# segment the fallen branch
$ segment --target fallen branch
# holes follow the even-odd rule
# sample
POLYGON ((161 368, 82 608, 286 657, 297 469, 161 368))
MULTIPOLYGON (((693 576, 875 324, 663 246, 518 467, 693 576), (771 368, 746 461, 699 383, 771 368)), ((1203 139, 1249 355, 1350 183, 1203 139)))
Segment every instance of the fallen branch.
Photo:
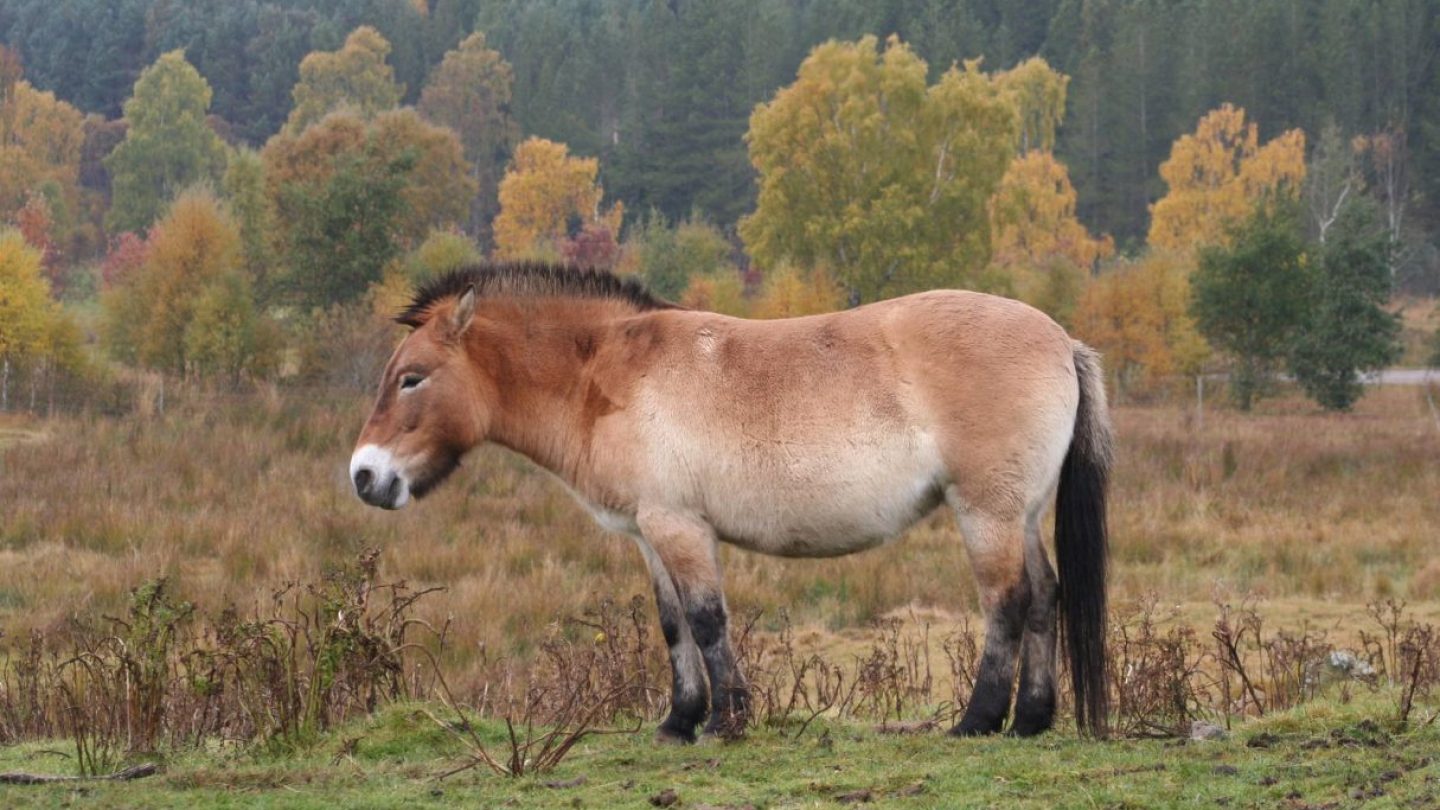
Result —
POLYGON ((126 781, 148 777, 158 772, 159 768, 156 763, 144 763, 108 775, 92 776, 76 776, 42 775, 22 773, 0 773, 0 784, 43 784, 90 781, 126 781))

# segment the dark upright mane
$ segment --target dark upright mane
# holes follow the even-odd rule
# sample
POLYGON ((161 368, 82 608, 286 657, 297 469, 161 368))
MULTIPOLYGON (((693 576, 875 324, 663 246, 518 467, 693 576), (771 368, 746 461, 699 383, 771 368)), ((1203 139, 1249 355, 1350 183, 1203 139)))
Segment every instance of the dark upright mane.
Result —
POLYGON ((621 300, 642 311, 675 308, 674 304, 654 296, 637 279, 620 277, 603 270, 578 268, 565 265, 528 262, 486 263, 458 268, 421 283, 409 306, 394 319, 404 326, 417 327, 424 323, 429 311, 437 302, 461 295, 473 285, 478 296, 543 297, 570 297, 621 300))

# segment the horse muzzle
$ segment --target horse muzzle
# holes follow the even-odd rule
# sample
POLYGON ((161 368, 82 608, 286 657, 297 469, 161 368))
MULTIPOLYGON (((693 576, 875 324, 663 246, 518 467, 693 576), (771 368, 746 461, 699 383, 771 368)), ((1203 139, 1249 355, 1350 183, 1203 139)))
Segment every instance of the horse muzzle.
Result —
POLYGON ((350 474, 357 496, 367 504, 386 509, 399 509, 408 503, 411 495, 409 485, 391 453, 374 445, 365 445, 357 450, 351 458, 350 474))

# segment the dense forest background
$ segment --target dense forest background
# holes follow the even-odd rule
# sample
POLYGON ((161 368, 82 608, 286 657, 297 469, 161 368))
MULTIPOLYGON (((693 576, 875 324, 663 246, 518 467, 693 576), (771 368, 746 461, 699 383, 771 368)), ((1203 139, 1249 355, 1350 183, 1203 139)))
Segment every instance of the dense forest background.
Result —
POLYGON ((1164 192, 1157 170, 1177 136, 1192 129, 1203 113, 1227 101, 1246 110, 1264 140, 1295 127, 1316 134, 1332 123, 1349 135, 1395 128, 1405 134, 1417 198, 1413 226, 1428 234, 1440 220, 1440 7, 1431 0, 643 0, 45 0, 8 0, 0 6, 0 41, 21 53, 28 81, 85 111, 115 119, 141 71, 164 53, 180 47, 214 90, 212 110, 236 141, 258 146, 280 129, 291 107, 299 62, 309 51, 337 49, 356 25, 374 25, 394 48, 388 56, 407 103, 415 103, 431 68, 466 35, 479 29, 514 68, 513 112, 523 132, 566 143, 577 154, 598 157, 607 194, 624 202, 632 217, 655 208, 673 221, 697 212, 725 228, 754 207, 755 186, 743 139, 751 109, 790 81, 811 47, 826 40, 899 34, 938 74, 957 61, 983 57, 986 70, 1006 69, 1035 54, 1071 78, 1067 116, 1056 147, 1078 191, 1078 216, 1093 231, 1113 235, 1123 251, 1144 239, 1151 204, 1164 192))
POLYGON ((1363 394, 1362 374, 1396 363, 1440 365, 1434 303, 1415 303, 1440 289, 1440 5, 1430 0, 331 0, 7 0, 0 7, 0 411, 11 408, 13 386, 33 411, 68 387, 80 399, 163 401, 165 379, 233 386, 279 379, 368 387, 396 335, 388 319, 424 277, 485 258, 558 262, 640 276, 654 292, 687 306, 758 319, 819 313, 924 289, 954 287, 1010 295, 1038 307, 1104 353, 1116 395, 1147 396, 1221 377, 1244 409, 1288 376, 1324 407, 1345 411, 1363 394))

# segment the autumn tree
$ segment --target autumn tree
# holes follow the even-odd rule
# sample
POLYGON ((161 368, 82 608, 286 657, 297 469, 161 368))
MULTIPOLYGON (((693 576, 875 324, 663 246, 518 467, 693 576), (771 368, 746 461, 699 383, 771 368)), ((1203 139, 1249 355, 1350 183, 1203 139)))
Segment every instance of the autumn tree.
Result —
POLYGON ((476 189, 471 170, 455 133, 448 128, 431 124, 409 107, 383 113, 374 118, 370 133, 371 147, 381 155, 406 155, 414 157, 402 191, 404 206, 400 220, 401 236, 409 245, 417 242, 433 229, 446 229, 465 223, 476 189))
POLYGON ((503 259, 538 258, 559 258, 561 241, 589 223, 604 224, 613 233, 618 232, 623 210, 618 204, 602 213, 603 190, 597 181, 598 163, 597 159, 572 157, 564 144, 533 137, 518 145, 511 165, 500 185, 499 193, 500 211, 494 223, 496 254, 503 259))
POLYGON ((36 90, 23 80, 18 57, 0 45, 0 222, 13 222, 32 237, 38 235, 39 217, 44 219, 46 262, 47 272, 58 279, 60 256, 73 240, 73 212, 79 208, 79 173, 83 135, 83 118, 80 112, 51 93, 36 90))
POLYGON ((101 282, 103 290, 107 290, 123 282, 137 272, 144 264, 148 254, 148 245, 145 238, 133 232, 123 232, 112 239, 106 254, 101 263, 101 282))
POLYGON ((264 377, 273 373, 279 355, 280 339, 278 328, 258 310, 249 275, 237 266, 221 274, 198 292, 191 318, 184 328, 183 337, 187 362, 192 370, 201 376, 222 379, 234 387, 248 374, 264 377))
POLYGON ((182 50, 166 53, 140 75, 124 108, 128 127, 125 138, 103 162, 112 179, 112 205, 106 220, 110 231, 141 231, 150 226, 179 191, 201 181, 218 181, 225 165, 224 144, 205 122, 211 99, 211 89, 203 77, 186 60, 182 50))
POLYGON ((1170 156, 1159 168, 1169 191, 1153 205, 1148 244, 1162 249, 1188 251, 1210 245, 1225 245, 1234 228, 1253 214, 1256 205, 1264 201, 1296 197, 1305 177, 1305 138, 1302 130, 1289 130, 1263 146, 1259 144, 1258 129, 1254 123, 1246 123, 1244 111, 1227 103, 1203 116, 1194 133, 1181 136, 1173 145, 1170 156))
POLYGON ((224 198, 239 230, 242 266, 249 278, 255 293, 262 302, 270 297, 272 281, 270 276, 276 259, 272 244, 275 231, 274 216, 267 198, 263 162, 257 152, 247 148, 240 148, 230 153, 222 184, 224 198))
POLYGON ((41 274, 41 256, 17 230, 0 230, 0 410, 8 410, 11 374, 14 365, 32 361, 42 354, 57 308, 50 299, 48 287, 41 274))
POLYGON ((121 360, 168 373, 233 376, 246 371, 261 371, 269 365, 258 348, 265 330, 243 274, 240 230, 222 204, 207 190, 190 190, 181 194, 151 232, 143 265, 125 276, 103 297, 105 343, 112 355, 121 360))
POLYGON ((1013 68, 995 75, 995 82, 1001 93, 1016 111, 1019 125, 1018 148, 1022 155, 1032 151, 1054 152, 1057 131, 1064 118, 1069 77, 1055 70, 1043 58, 1031 57, 1013 68))
POLYGON ((1201 332, 1212 346, 1228 354, 1231 360, 1231 393, 1240 410, 1249 410, 1291 348, 1295 335, 1304 323, 1307 304, 1307 285, 1311 280, 1300 230, 1297 203, 1281 201, 1271 205, 1259 204, 1250 218, 1232 226, 1223 246, 1213 245, 1200 250, 1198 269, 1194 272, 1191 311, 1201 332))
POLYGON ((731 259, 732 248, 725 236, 713 225, 699 218, 685 220, 672 227, 659 212, 652 210, 648 216, 628 232, 625 249, 636 261, 638 271, 651 291, 668 300, 679 300, 689 284, 692 276, 718 277, 722 270, 738 277, 738 271, 731 259))
POLYGON ((275 214, 277 238, 287 271, 282 286, 296 301, 313 307, 356 298, 381 277, 383 267, 409 247, 420 242, 433 228, 446 228, 464 221, 475 188, 455 134, 425 122, 411 109, 388 111, 368 121, 353 113, 336 112, 297 135, 280 133, 263 149, 267 194, 275 214))
POLYGON ((1067 323, 1086 279, 1100 261, 1114 254, 1113 239, 1092 237, 1076 216, 1076 194, 1065 167, 1049 152, 1036 149, 1017 156, 1011 162, 990 204, 993 252, 992 264, 996 275, 1008 279, 1016 296, 1062 321, 1067 323))
POLYGON ((791 261, 803 268, 830 267, 854 304, 930 287, 952 285, 995 287, 981 276, 991 254, 988 204, 1016 147, 1016 112, 974 62, 945 72, 934 85, 927 85, 927 65, 911 49, 892 36, 882 49, 874 36, 853 43, 829 42, 814 49, 799 69, 797 80, 754 111, 747 139, 751 161, 760 176, 757 210, 739 225, 749 252, 765 267, 791 261))
POLYGON ((615 234, 607 224, 591 222, 584 224, 578 232, 568 236, 559 242, 559 252, 564 262, 577 267, 601 269, 608 271, 615 269, 620 257, 621 248, 615 234))
POLYGON ((1304 267, 1310 277, 1303 288, 1306 299, 1303 314, 1287 359, 1289 370, 1309 396, 1327 410, 1348 411, 1364 392, 1360 377, 1362 372, 1377 370, 1397 360, 1400 353, 1398 316, 1385 309, 1393 287, 1390 267, 1390 237, 1375 203, 1364 198, 1342 209, 1328 231, 1329 238, 1318 249, 1318 256, 1304 267))
POLYGON ((393 70, 386 60, 391 51, 391 44, 375 29, 369 26, 361 26, 350 32, 340 50, 332 52, 312 52, 300 62, 299 80, 293 89, 294 103, 284 130, 294 136, 332 111, 346 109, 366 118, 396 107, 404 93, 404 88, 396 83, 393 70))
POLYGON ((407 283, 417 283, 434 276, 480 262, 483 257, 474 241, 464 233, 453 229, 436 229, 431 231, 419 245, 399 259, 393 266, 393 270, 403 276, 407 283))
POLYGON ((487 230, 498 209, 498 186, 504 167, 519 140, 519 127, 510 113, 513 73, 510 66, 497 51, 487 47, 483 32, 475 32, 460 42, 431 73, 422 91, 417 109, 428 121, 450 128, 458 134, 478 191, 471 207, 468 231, 474 236, 485 239, 487 230))
POLYGON ((1181 254, 1152 250, 1139 259, 1119 262, 1091 282, 1080 294, 1074 316, 1075 334, 1104 354, 1108 371, 1115 377, 1117 390, 1122 393, 1152 389, 1170 375, 1199 373, 1209 351, 1189 311, 1191 306, 1190 263, 1181 254))
POLYGON ((744 280, 736 268, 721 268, 709 273, 697 273, 690 276, 687 285, 678 298, 681 305, 694 310, 709 311, 736 317, 747 317, 750 313, 750 305, 745 296, 744 280))
POLYGON ((767 271, 759 295, 753 302, 750 309, 751 317, 763 319, 788 318, 827 313, 842 309, 846 302, 845 291, 823 267, 805 271, 787 264, 767 271))
POLYGON ((1358 137, 1353 141, 1354 149, 1365 157, 1371 186, 1380 205, 1392 249, 1401 243, 1405 222, 1405 217, 1410 201, 1410 182, 1408 138, 1404 129, 1390 127, 1371 134, 1358 137))
POLYGON ((30 198, 14 217, 15 225, 27 242, 40 253, 42 266, 52 291, 58 297, 62 291, 63 281, 60 273, 59 252, 55 243, 54 232, 55 225, 49 202, 43 194, 33 193, 30 198))

